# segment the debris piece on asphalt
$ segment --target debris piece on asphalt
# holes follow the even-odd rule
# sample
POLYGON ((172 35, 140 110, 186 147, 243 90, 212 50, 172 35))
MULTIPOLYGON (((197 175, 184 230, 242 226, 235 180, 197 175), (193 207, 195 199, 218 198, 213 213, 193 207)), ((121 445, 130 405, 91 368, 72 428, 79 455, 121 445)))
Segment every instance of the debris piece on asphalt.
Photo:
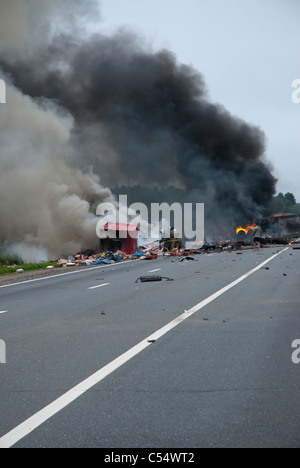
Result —
POLYGON ((136 280, 136 283, 140 282, 139 281, 143 283, 150 282, 161 282, 164 278, 167 281, 175 281, 172 279, 167 277, 155 276, 142 276, 136 280))
POLYGON ((148 343, 154 343, 157 341, 154 339, 152 340, 148 339, 148 341, 147 339, 148 343))
POLYGON ((194 258, 189 256, 184 256, 175 260, 172 260, 173 263, 176 262, 194 261, 199 261, 194 259, 196 258, 194 258))

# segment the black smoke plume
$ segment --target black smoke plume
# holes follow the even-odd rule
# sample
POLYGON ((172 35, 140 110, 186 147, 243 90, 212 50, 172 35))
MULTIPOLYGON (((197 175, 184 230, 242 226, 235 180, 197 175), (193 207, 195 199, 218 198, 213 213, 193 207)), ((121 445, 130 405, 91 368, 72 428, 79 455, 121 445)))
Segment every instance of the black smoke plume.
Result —
POLYGON ((24 58, 2 54, 0 68, 9 75, 15 86, 38 102, 46 97, 68 111, 75 120, 70 141, 77 166, 84 170, 90 166, 101 177, 101 181, 117 190, 129 190, 132 201, 204 202, 206 206, 206 235, 213 235, 230 231, 234 223, 242 223, 257 219, 264 214, 275 192, 276 183, 265 157, 265 136, 261 130, 232 115, 221 106, 210 102, 203 76, 190 66, 180 64, 172 53, 165 50, 155 53, 149 50, 137 36, 125 31, 121 31, 112 37, 96 35, 86 40, 78 40, 71 34, 58 35, 47 46, 24 58))

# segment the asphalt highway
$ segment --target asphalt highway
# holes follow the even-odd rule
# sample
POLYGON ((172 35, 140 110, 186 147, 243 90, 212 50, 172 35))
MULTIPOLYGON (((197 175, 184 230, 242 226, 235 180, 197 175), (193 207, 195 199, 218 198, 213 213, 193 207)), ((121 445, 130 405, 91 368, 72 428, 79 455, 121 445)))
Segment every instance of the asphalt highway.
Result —
POLYGON ((156 261, 136 261, 7 286, 0 287, 0 339, 6 343, 6 364, 0 364, 0 448, 93 447, 113 448, 300 447, 300 366, 292 362, 292 343, 300 337, 300 251, 276 248, 263 250, 260 254, 248 251, 195 256, 195 261, 179 261, 173 258, 166 258, 156 261), (141 275, 160 275, 174 280, 148 283, 135 283, 141 275))

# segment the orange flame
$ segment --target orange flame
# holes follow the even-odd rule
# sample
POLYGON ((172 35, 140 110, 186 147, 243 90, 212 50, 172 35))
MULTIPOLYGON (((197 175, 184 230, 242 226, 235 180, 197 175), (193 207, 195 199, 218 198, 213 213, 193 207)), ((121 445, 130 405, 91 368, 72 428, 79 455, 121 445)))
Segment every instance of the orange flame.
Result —
POLYGON ((246 227, 244 227, 240 226, 236 228, 236 233, 238 236, 239 232, 244 232, 246 236, 247 235, 249 231, 254 229, 256 225, 254 223, 253 225, 249 225, 246 227))

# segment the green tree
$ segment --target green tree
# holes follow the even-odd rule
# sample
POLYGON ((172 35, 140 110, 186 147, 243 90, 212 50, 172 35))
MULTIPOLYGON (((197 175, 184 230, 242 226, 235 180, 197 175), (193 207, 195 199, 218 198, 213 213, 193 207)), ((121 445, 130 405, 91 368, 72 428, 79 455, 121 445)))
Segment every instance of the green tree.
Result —
POLYGON ((295 197, 292 193, 287 193, 285 196, 285 201, 286 199, 287 206, 295 206, 297 203, 295 197))
POLYGON ((300 214, 300 206, 297 204, 295 196, 291 193, 290 194, 289 192, 284 195, 283 193, 279 193, 277 196, 273 197, 273 199, 271 205, 271 214, 287 213, 300 214))

